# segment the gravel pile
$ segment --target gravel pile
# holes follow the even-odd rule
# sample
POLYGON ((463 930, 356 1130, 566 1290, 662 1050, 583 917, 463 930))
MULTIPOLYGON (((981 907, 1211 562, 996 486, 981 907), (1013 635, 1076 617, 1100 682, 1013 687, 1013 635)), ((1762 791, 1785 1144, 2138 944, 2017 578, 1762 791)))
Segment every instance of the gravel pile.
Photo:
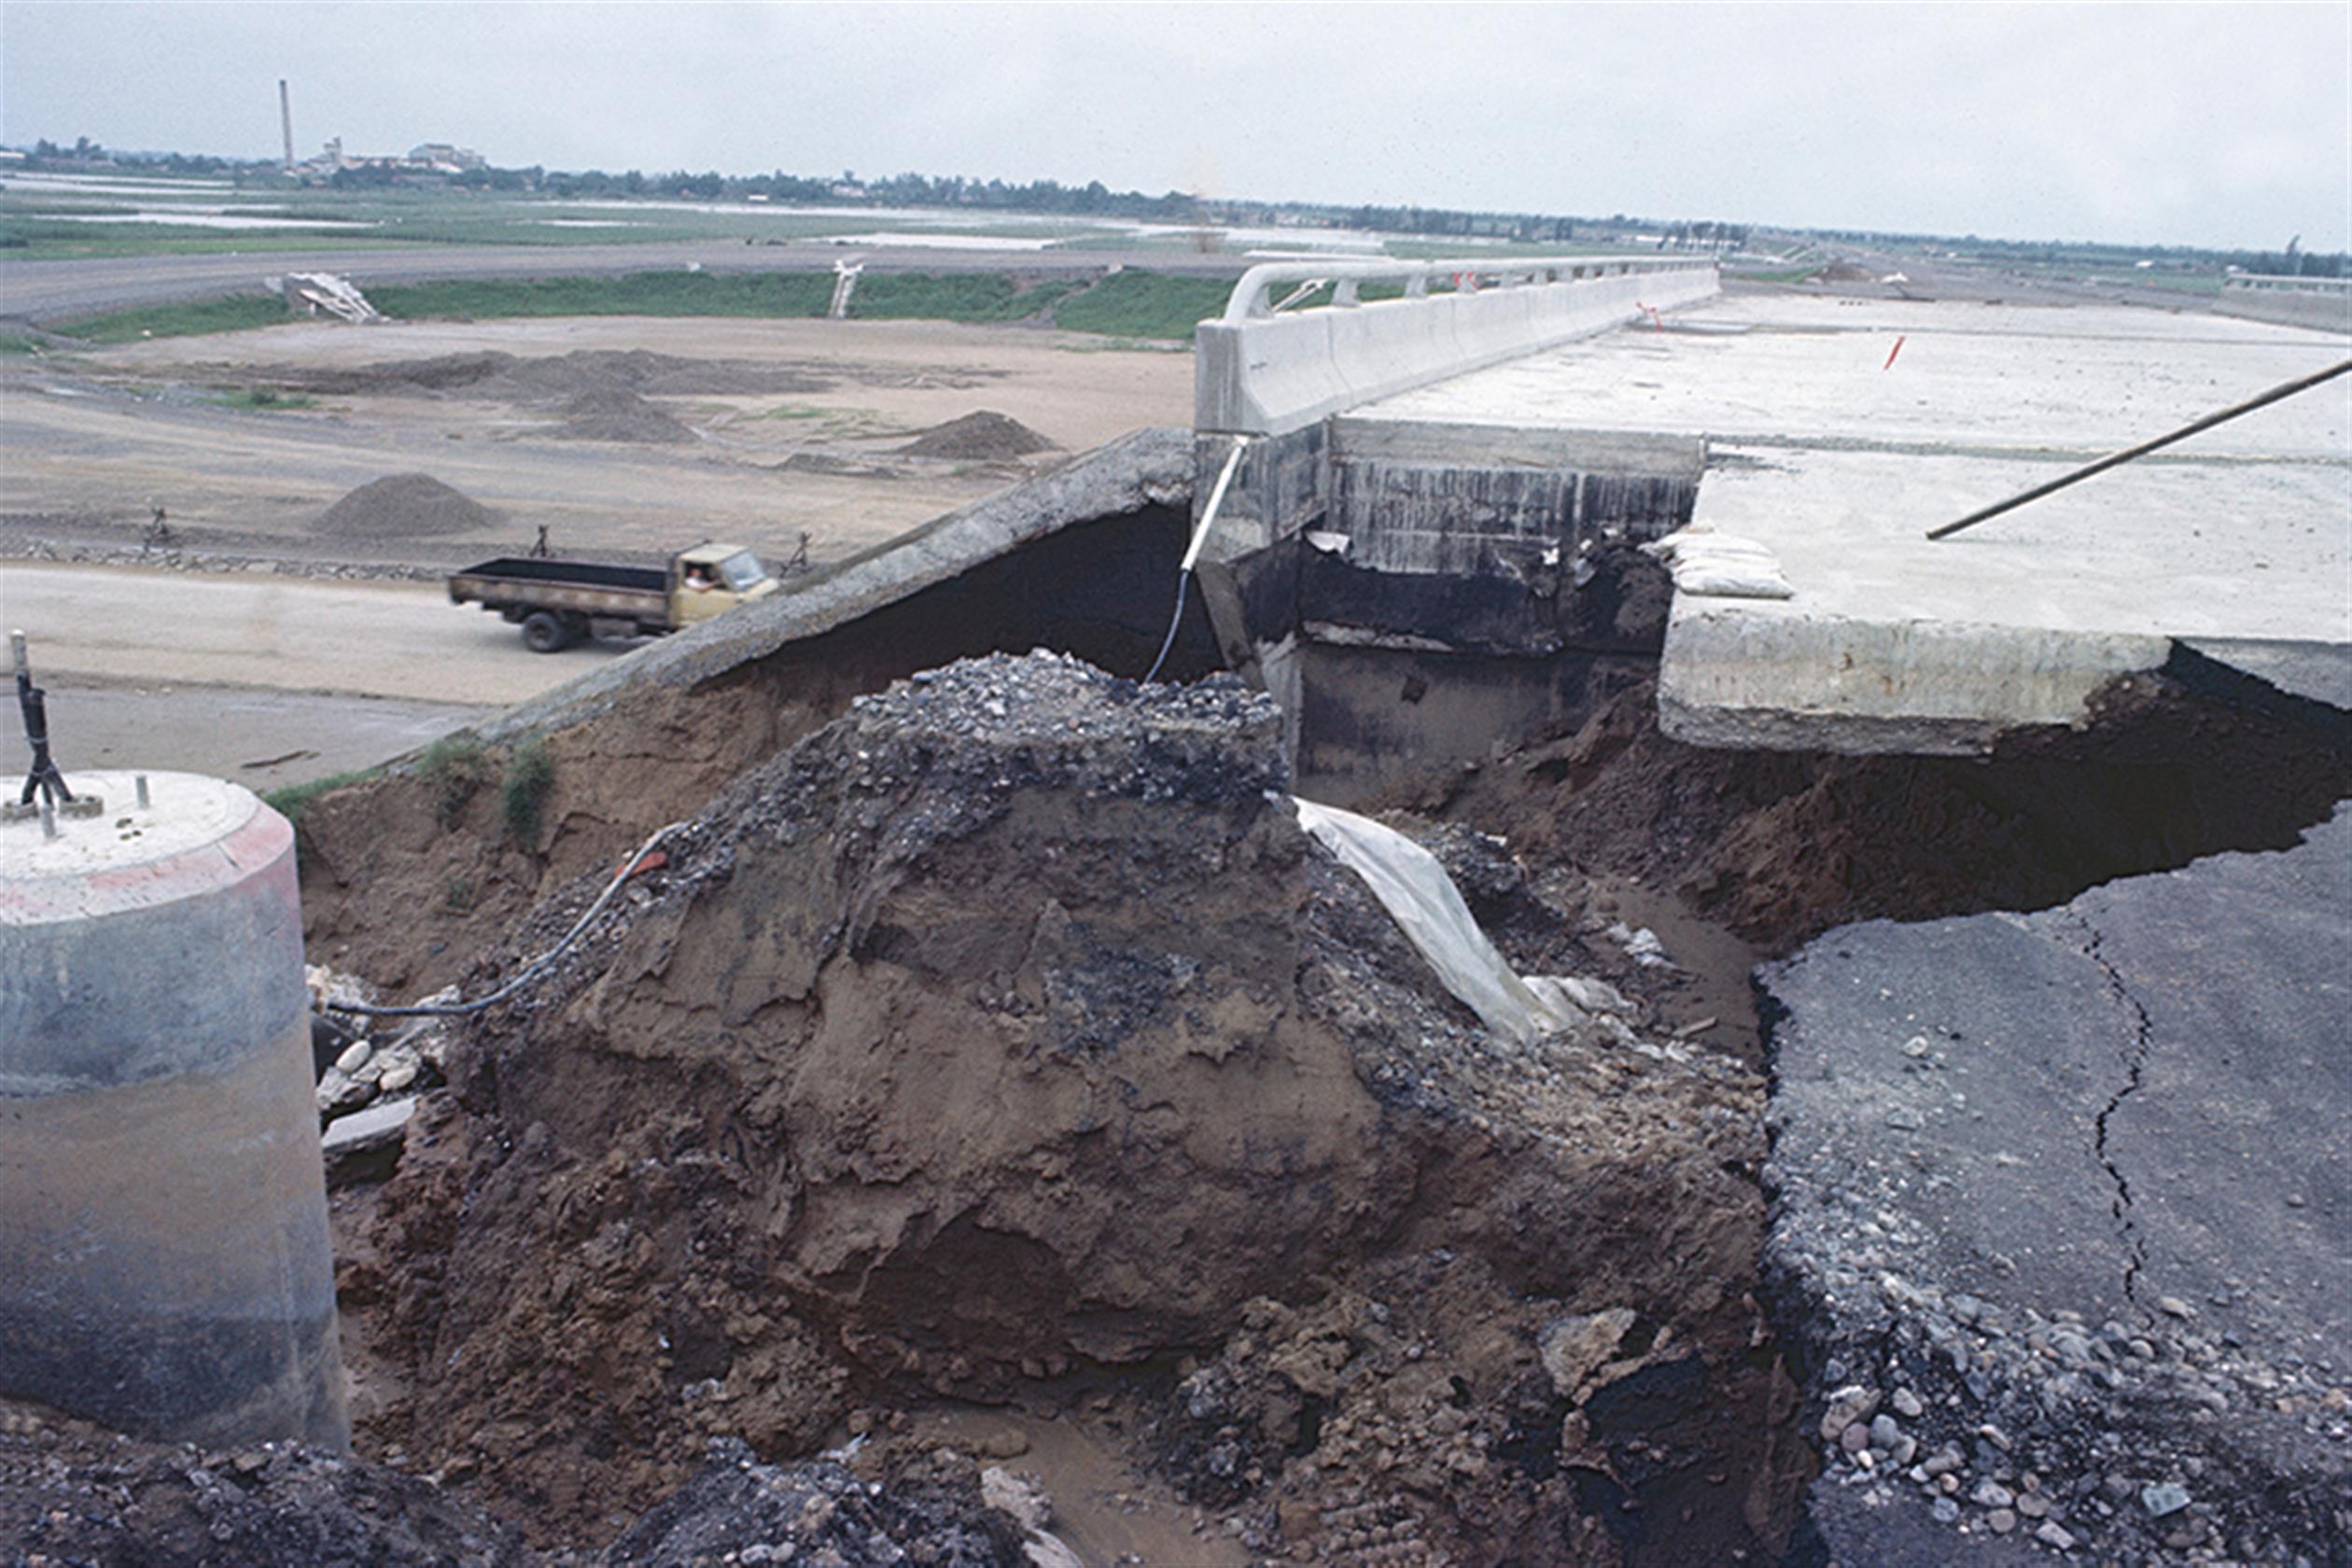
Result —
POLYGON ((692 429, 634 391, 619 386, 604 386, 581 393, 563 405, 561 425, 553 433, 557 439, 666 444, 686 443, 695 439, 692 429))
POLYGON ((1056 449, 1053 442, 1008 415, 989 411, 980 411, 925 430, 909 442, 893 450, 900 455, 950 459, 987 461, 1015 458, 1056 449))
POLYGON ((314 532, 334 538, 371 540, 429 538, 488 532, 503 525, 503 514, 469 498, 456 489, 425 473, 411 473, 383 477, 351 492, 324 511, 313 525, 314 532))

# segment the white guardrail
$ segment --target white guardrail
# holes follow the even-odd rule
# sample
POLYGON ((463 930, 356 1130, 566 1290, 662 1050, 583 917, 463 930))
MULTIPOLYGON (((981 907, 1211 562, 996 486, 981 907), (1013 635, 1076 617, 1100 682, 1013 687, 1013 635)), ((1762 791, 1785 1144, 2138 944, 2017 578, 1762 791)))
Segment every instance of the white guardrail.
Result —
POLYGON ((1339 258, 1262 263, 1241 275, 1220 318, 1198 325, 1196 335, 1196 429, 1277 436, 1304 427, 1337 411, 1543 349, 1717 294, 1719 272, 1713 259, 1589 257, 1487 258, 1420 261, 1339 258), (1333 286, 1332 301, 1303 309, 1284 309, 1320 283, 1333 286), (1364 284, 1401 282, 1405 298, 1362 301, 1364 284), (1440 279, 1453 285, 1450 292, 1428 291, 1440 279))

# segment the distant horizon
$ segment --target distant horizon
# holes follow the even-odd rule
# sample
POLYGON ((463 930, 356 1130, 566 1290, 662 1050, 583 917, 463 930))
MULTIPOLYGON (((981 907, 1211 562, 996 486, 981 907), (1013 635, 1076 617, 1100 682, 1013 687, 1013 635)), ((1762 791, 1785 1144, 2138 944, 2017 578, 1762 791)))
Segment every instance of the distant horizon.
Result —
MULTIPOLYGON (((1844 236, 1894 241, 1926 241, 2020 246, 2092 247, 2115 250, 2185 251, 2206 255, 2245 254, 2285 256, 2285 243, 2217 245, 2144 239, 2103 240, 2083 236, 2035 236, 1881 230, 1855 226, 1783 224, 1766 219, 1662 213, 1575 213, 1508 207, 1480 208, 1404 203, 1402 210, 1515 217, 1579 223, 1658 225, 1720 222, 1740 228, 1796 235, 1844 236)), ((742 170, 674 168, 657 169, 644 166, 561 168, 543 164, 504 164, 490 159, 487 167, 506 174, 540 170, 541 174, 575 177, 595 175, 617 178, 635 173, 650 179, 659 176, 698 177, 712 175, 728 181, 750 181, 778 176, 810 180, 880 181, 913 175, 934 180, 960 178, 968 182, 1018 189, 1045 181, 1082 189, 1048 176, 959 175, 922 170, 900 170, 888 175, 831 175, 777 168, 742 170)), ((1401 204, 1309 197, 1218 196, 1175 189, 1161 191, 1113 189, 1113 194, 1158 198, 1175 194, 1208 203, 1265 207, 1337 209, 1365 207, 1399 210, 1401 204)), ((86 138, 105 155, 139 159, 212 160, 258 170, 282 169, 282 157, 277 153, 256 155, 191 151, 182 148, 134 148, 117 146, 79 130, 74 138, 86 138)), ((70 156, 74 142, 37 134, 23 142, 0 141, 0 148, 32 155, 32 147, 44 140, 70 156)), ((2352 248, 2337 250, 2301 246, 2297 255, 2352 258, 2352 248)), ((682 199, 676 193, 648 190, 616 199, 652 201, 682 199)), ((536 190, 484 192, 508 198, 563 200, 536 190)), ((406 152, 354 150, 352 156, 363 158, 401 158, 406 152)), ((952 204, 914 203, 908 204, 954 211, 952 204)), ((445 139, 425 138, 408 145, 415 147, 445 139)), ((1071 222, 1088 221, 1086 215, 1071 214, 1071 222)), ((722 196, 685 200, 728 200, 722 196)))

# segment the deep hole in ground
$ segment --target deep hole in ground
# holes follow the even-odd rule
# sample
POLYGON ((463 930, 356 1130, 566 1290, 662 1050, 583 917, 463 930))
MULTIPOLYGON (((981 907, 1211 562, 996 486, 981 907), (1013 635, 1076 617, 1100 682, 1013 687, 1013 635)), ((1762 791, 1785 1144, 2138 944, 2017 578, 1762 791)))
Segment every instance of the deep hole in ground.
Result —
MULTIPOLYGON (((1145 1561, 1692 1562, 1775 1557, 1811 1463, 1757 1293, 1763 1098, 1745 970, 1837 923, 2053 904, 2094 883, 2229 848, 2281 847, 2352 790, 2343 737, 2184 668, 2116 682, 2088 733, 2023 738, 1985 762, 1698 751, 1659 735, 1647 685, 1621 692, 1561 734, 1423 778, 1388 804, 1441 858, 1518 968, 1609 977, 1632 998, 1650 1054, 1573 1034, 1526 1055, 1505 1052, 1432 984, 1388 917, 1265 798, 1283 782, 1270 708, 1230 684, 1143 691, 1053 659, 963 665, 854 707, 851 699, 967 653, 1047 645, 1131 676, 1157 646, 1183 519, 1153 511, 1093 525, 688 693, 651 693, 550 740, 556 780, 536 840, 509 836, 495 796, 415 769, 315 803, 304 824, 313 955, 405 993, 454 980, 479 990, 551 940, 652 824, 700 812, 615 934, 466 1033, 393 1181, 338 1200, 362 1457, 433 1475, 544 1546, 600 1547, 691 1475, 719 1435, 783 1462, 860 1436, 869 1475, 971 1490, 974 1458, 1144 1477, 1061 1496, 1074 1536, 1126 1541, 1145 1561), (1624 939, 1645 926, 1663 939, 1664 966, 1624 939)), ((1179 640, 1188 678, 1215 663, 1206 624, 1179 640)))

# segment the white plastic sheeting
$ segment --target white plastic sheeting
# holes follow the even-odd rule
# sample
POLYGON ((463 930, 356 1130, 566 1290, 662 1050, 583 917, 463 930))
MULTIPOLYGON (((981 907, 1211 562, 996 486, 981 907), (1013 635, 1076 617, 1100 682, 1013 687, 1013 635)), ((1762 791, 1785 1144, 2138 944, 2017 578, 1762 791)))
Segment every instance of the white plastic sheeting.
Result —
POLYGON ((1443 865, 1425 849, 1395 831, 1363 816, 1293 797, 1302 827, 1361 877, 1450 992, 1475 1012, 1491 1031, 1518 1043, 1631 1012, 1630 1003, 1605 982, 1562 977, 1523 977, 1515 973, 1481 930, 1443 865))

